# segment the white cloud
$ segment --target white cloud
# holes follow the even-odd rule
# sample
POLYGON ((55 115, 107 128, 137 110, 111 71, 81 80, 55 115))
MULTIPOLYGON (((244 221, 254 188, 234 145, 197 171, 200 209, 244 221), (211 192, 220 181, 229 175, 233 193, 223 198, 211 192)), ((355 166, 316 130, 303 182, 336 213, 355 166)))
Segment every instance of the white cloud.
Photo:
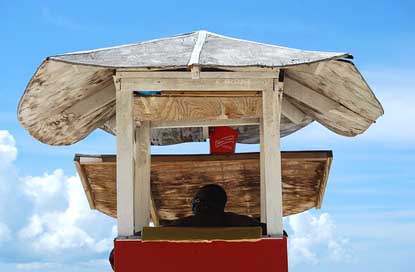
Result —
POLYGON ((23 240, 28 240, 33 248, 38 251, 44 251, 56 253, 65 250, 78 249, 83 248, 95 252, 102 252, 109 251, 113 245, 111 233, 107 233, 107 237, 101 238, 94 235, 94 231, 101 226, 91 226, 86 222, 96 220, 99 215, 95 212, 91 211, 86 200, 82 186, 78 176, 65 176, 63 170, 59 169, 50 174, 46 174, 36 177, 25 177, 23 191, 32 199, 35 208, 35 212, 31 217, 27 226, 20 230, 19 237, 23 240), (65 209, 53 209, 53 203, 57 201, 66 203, 65 209), (48 203, 48 207, 44 207, 44 203, 48 203))
POLYGON ((102 271, 113 271, 110 267, 107 259, 92 259, 88 261, 72 262, 68 263, 64 262, 46 262, 39 261, 31 262, 9 263, 8 264, 0 263, 0 267, 3 268, 7 267, 6 271, 21 271, 42 272, 49 271, 53 272, 57 271, 68 272, 76 271, 79 272, 102 271))
MULTIPOLYGON (((13 163, 17 156, 17 150, 15 140, 13 136, 6 130, 0 130, 0 200, 14 197, 14 193, 12 189, 13 186, 7 183, 10 181, 10 177, 14 177, 15 172, 13 167, 13 163)), ((0 245, 4 244, 4 242, 11 240, 11 231, 8 225, 3 222, 7 222, 7 216, 9 212, 7 203, 0 203, 0 245)))
POLYGON ((20 263, 16 264, 16 268, 19 270, 31 271, 35 270, 52 269, 56 269, 60 267, 61 267, 61 265, 57 263, 43 262, 30 262, 26 263, 20 263))
POLYGON ((34 200, 37 205, 48 204, 43 202, 46 202, 55 196, 62 196, 58 193, 62 188, 65 181, 67 177, 65 177, 62 169, 56 169, 52 174, 44 173, 43 176, 38 176, 34 177, 30 176, 22 178, 23 186, 23 190, 25 194, 34 200))
POLYGON ((17 155, 17 149, 15 145, 15 140, 13 136, 6 130, 0 130, 0 169, 3 169, 7 167, 16 159, 17 155))
POLYGON ((19 234, 20 238, 24 239, 28 239, 33 238, 39 235, 44 232, 43 223, 41 219, 40 219, 38 215, 34 214, 30 219, 30 220, 29 224, 26 227, 21 230, 19 234))
POLYGON ((86 258, 94 260, 108 254, 113 245, 114 231, 114 220, 89 208, 80 180, 77 176, 67 176, 61 168, 38 176, 19 176, 14 163, 17 158, 18 151, 14 137, 6 130, 0 130, 0 259, 5 260, 11 256, 18 256, 24 260, 28 258, 36 261, 25 263, 0 263, 0 266, 8 271, 16 270, 39 271, 90 271, 90 267, 100 267, 98 271, 104 271, 109 265, 103 262, 95 263, 77 263, 78 270, 72 270, 73 258, 81 253, 81 261, 86 258))
POLYGON ((0 222, 0 245, 3 242, 11 239, 11 232, 8 226, 4 223, 0 222))
POLYGON ((318 264, 321 260, 326 259, 333 261, 343 261, 351 258, 348 247, 348 240, 343 238, 338 237, 335 226, 329 215, 326 212, 316 217, 307 211, 296 215, 291 216, 287 219, 291 232, 288 240, 289 244, 289 256, 290 264, 293 265, 299 263, 309 263, 314 265, 318 264))
MULTIPOLYGON (((108 269, 109 267, 108 263, 108 259, 94 259, 84 262, 79 262, 78 264, 79 266, 83 266, 89 268, 104 267, 108 269)), ((112 269, 111 270, 112 272, 112 269)))
POLYGON ((116 226, 115 224, 112 228, 112 236, 116 237, 118 234, 117 224, 116 226))

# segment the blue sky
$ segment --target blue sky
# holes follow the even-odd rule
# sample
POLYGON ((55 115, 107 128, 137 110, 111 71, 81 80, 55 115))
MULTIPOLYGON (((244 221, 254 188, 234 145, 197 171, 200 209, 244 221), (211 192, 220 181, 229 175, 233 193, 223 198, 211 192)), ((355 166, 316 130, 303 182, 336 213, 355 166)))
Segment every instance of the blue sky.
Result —
MULTIPOLYGON (((314 124, 282 140, 283 150, 330 149, 334 150, 334 160, 322 209, 285 219, 285 227, 290 233, 290 271, 413 271, 413 257, 415 253, 415 175, 412 168, 415 162, 414 92, 415 74, 413 49, 415 44, 415 4, 411 1, 324 1, 110 1, 0 1, 0 57, 1 61, 0 92, 0 271, 109 271, 106 259, 115 231, 115 221, 89 209, 72 162, 74 153, 114 153, 116 139, 98 130, 83 141, 70 147, 52 147, 37 142, 20 126, 16 118, 17 103, 27 83, 37 67, 46 56, 67 52, 111 46, 156 38, 202 29, 239 38, 303 49, 351 52, 355 57, 355 62, 384 106, 386 114, 362 136, 347 138, 336 135, 319 125, 314 124)), ((187 144, 173 147, 153 148, 154 153, 199 153, 208 151, 207 144, 187 144)), ((238 151, 258 151, 258 146, 239 145, 238 151)))

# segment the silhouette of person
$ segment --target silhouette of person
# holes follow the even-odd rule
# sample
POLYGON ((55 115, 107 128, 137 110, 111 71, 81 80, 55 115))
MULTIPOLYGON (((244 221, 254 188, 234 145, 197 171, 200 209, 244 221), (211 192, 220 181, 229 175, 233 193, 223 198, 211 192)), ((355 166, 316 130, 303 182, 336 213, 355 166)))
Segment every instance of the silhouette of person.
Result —
POLYGON ((214 184, 208 184, 199 189, 192 201, 192 209, 193 215, 172 221, 166 226, 197 227, 225 227, 248 226, 260 226, 260 222, 251 217, 230 212, 225 212, 225 209, 227 201, 227 195, 224 189, 220 185, 214 184))
MULTIPOLYGON (((192 201, 192 209, 193 215, 172 221, 164 227, 226 227, 249 226, 261 226, 262 228, 263 235, 266 235, 266 224, 261 223, 255 219, 251 217, 230 212, 225 212, 225 209, 227 201, 227 195, 224 189, 220 185, 214 184, 208 184, 199 189, 192 201)), ((114 250, 112 250, 109 259, 112 267, 114 270, 114 250)), ((284 230, 284 236, 287 236, 286 232, 284 230)), ((136 234, 141 235, 141 232, 136 234)))

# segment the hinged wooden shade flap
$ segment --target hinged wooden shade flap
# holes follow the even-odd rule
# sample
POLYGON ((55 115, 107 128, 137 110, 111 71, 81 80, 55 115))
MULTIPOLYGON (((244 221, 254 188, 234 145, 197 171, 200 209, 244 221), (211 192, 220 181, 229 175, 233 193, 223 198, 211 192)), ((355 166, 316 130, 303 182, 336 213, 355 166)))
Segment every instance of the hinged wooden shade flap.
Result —
MULTIPOLYGON (((260 196, 259 153, 243 153, 231 155, 152 155, 151 171, 152 213, 153 220, 162 221, 171 220, 191 214, 191 200, 198 188, 209 183, 218 183, 224 187, 228 195, 228 210, 233 212, 250 215, 259 218, 260 214, 260 196)), ((283 209, 284 216, 295 214, 316 207, 321 207, 332 158, 332 153, 328 151, 311 151, 307 152, 282 152, 283 209)), ((75 160, 90 206, 112 217, 116 217, 116 159, 114 155, 76 155, 75 160)))

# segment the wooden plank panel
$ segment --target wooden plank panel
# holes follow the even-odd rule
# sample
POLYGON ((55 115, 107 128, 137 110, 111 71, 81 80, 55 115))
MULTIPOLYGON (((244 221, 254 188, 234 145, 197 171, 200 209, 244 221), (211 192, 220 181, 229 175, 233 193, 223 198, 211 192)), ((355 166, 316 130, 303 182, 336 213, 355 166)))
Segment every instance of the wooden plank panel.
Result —
POLYGON ((322 95, 331 99, 337 102, 352 112, 372 121, 376 120, 383 112, 382 107, 369 87, 356 68, 352 63, 345 61, 330 61, 328 62, 320 63, 314 72, 303 70, 299 66, 287 71, 288 76, 292 79, 316 91, 322 95))
POLYGON ((285 83, 286 87, 284 91, 287 100, 296 107, 331 130, 341 135, 348 136, 355 136, 363 132, 376 120, 365 117, 368 115, 353 111, 345 106, 340 102, 317 91, 290 77, 293 76, 292 75, 285 78, 285 83))
POLYGON ((171 121, 198 120, 234 119, 243 118, 260 118, 262 114, 262 106, 261 97, 152 97, 136 96, 134 99, 134 112, 135 120, 139 122, 144 121, 161 121, 166 122, 171 121))
MULTIPOLYGON (((229 199, 227 207, 228 211, 249 215, 258 218, 260 217, 260 166, 259 153, 244 153, 231 155, 153 155, 151 159, 151 187, 152 197, 161 223, 191 214, 191 200, 193 196, 200 187, 209 183, 217 183, 222 185, 228 193, 229 199)), ((284 216, 298 213, 317 206, 317 200, 323 198, 326 184, 324 180, 330 168, 329 162, 332 155, 330 151, 321 151, 305 152, 297 151, 295 152, 282 152, 282 176, 283 210, 284 216)), ((100 163, 94 162, 80 163, 90 185, 96 209, 112 217, 116 217, 116 160, 114 155, 98 156, 104 162, 100 163)), ((78 161, 80 156, 76 156, 78 161)))

